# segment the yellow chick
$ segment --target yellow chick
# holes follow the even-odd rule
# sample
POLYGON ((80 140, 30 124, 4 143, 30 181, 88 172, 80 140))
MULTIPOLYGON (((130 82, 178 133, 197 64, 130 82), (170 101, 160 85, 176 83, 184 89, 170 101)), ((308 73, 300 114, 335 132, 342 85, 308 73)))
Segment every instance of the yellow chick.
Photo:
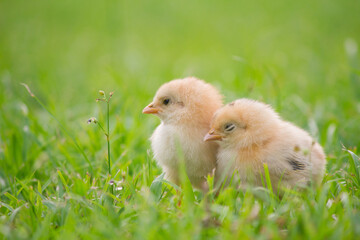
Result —
POLYGON ((240 185, 252 184, 256 186, 262 186, 262 178, 265 183, 264 172, 264 164, 267 164, 273 189, 276 191, 279 183, 285 187, 304 186, 311 180, 317 182, 321 181, 325 170, 326 161, 324 152, 322 148, 308 133, 294 125, 281 119, 271 106, 265 104, 254 100, 246 99, 239 99, 218 110, 213 117, 210 130, 204 138, 205 142, 216 141, 220 144, 217 157, 217 168, 215 174, 215 181, 222 183, 225 178, 229 181, 235 169, 240 173, 235 175, 240 179, 240 185))
POLYGON ((218 91, 211 85, 203 81, 193 77, 174 80, 164 84, 159 88, 152 102, 142 110, 144 114, 155 114, 160 118, 161 122, 152 135, 150 139, 154 157, 165 173, 165 178, 170 181, 179 184, 179 162, 178 149, 182 151, 185 164, 185 169, 189 179, 194 187, 205 190, 207 189, 206 176, 211 173, 216 166, 216 155, 218 147, 216 143, 203 141, 203 136, 207 133, 211 119, 216 110, 222 106, 222 97, 218 91))

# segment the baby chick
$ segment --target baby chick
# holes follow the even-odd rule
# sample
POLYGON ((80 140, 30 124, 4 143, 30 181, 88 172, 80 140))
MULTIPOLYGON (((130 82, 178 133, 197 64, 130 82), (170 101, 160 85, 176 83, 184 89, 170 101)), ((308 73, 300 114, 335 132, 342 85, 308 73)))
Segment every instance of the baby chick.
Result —
POLYGON ((307 184, 310 180, 317 182, 321 181, 324 173, 326 164, 325 155, 321 146, 311 138, 308 133, 294 125, 281 119, 277 113, 268 105, 254 100, 246 99, 239 99, 218 110, 213 117, 210 130, 204 138, 204 141, 218 141, 219 147, 217 158, 217 167, 215 175, 215 181, 222 182, 225 178, 230 179, 235 169, 239 172, 238 176, 241 184, 253 184, 258 186, 262 185, 262 176, 264 176, 264 164, 267 163, 273 189, 276 191, 279 183, 286 187, 303 186, 307 184))
POLYGON ((211 119, 216 110, 222 106, 222 97, 218 91, 211 85, 193 77, 174 80, 164 84, 158 90, 152 102, 142 110, 144 114, 155 114, 160 118, 161 122, 152 135, 150 139, 154 157, 165 173, 165 178, 179 185, 179 165, 178 148, 182 151, 185 164, 185 169, 189 179, 195 188, 207 190, 206 177, 216 166, 216 156, 218 145, 213 142, 204 142, 203 137, 208 130, 211 119))

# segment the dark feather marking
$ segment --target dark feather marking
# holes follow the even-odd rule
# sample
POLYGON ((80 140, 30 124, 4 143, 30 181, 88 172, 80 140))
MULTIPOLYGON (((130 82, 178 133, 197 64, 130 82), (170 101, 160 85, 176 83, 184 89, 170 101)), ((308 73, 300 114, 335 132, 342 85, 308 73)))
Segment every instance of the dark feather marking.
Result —
POLYGON ((305 170, 305 164, 301 163, 295 156, 295 158, 291 157, 293 158, 289 158, 287 159, 293 170, 305 170))

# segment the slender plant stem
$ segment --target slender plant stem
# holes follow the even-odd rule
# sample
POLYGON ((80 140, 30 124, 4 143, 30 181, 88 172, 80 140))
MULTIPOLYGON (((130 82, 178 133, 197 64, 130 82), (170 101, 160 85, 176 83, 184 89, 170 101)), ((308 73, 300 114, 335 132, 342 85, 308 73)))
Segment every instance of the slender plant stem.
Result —
POLYGON ((111 176, 111 170, 110 155, 110 146, 109 131, 110 126, 109 121, 109 102, 110 98, 107 102, 107 136, 108 152, 108 161, 109 173, 111 176))
POLYGON ((96 123, 103 132, 105 135, 106 136, 108 136, 107 132, 106 132, 100 123, 101 122, 98 122, 96 123))
MULTIPOLYGON (((109 174, 111 177, 111 170, 110 147, 110 129, 109 112, 109 103, 111 95, 107 100, 106 103, 107 101, 107 137, 108 153, 108 162, 109 174)), ((114 185, 111 185, 110 188, 111 194, 113 194, 114 185)))

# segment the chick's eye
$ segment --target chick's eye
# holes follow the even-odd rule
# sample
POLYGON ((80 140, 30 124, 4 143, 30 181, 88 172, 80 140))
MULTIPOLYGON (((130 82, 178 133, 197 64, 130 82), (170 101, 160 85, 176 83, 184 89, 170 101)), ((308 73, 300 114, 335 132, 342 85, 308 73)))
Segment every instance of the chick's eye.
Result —
POLYGON ((170 103, 170 99, 164 99, 163 102, 164 105, 168 105, 170 103))
POLYGON ((227 125, 226 123, 224 127, 225 131, 229 132, 235 129, 235 125, 231 123, 227 123, 227 125))

